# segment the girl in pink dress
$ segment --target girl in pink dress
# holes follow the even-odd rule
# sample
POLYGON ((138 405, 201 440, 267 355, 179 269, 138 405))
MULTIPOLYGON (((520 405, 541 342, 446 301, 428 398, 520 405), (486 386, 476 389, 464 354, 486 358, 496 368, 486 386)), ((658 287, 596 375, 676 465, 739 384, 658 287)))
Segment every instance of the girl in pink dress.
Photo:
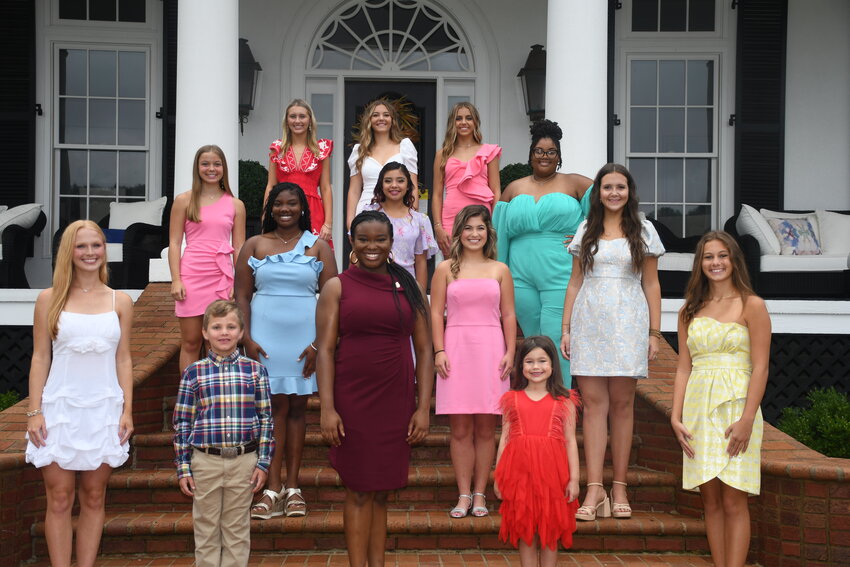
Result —
POLYGON ((234 279, 233 262, 245 240, 245 226, 246 214, 244 204, 234 197, 229 186, 227 164, 223 151, 216 145, 206 145, 197 150, 193 164, 193 181, 191 190, 175 196, 170 219, 168 258, 172 281, 171 294, 175 301, 175 314, 179 319, 181 332, 180 371, 199 358, 202 341, 202 318, 206 307, 216 299, 228 299, 232 298, 234 279), (185 235, 186 245, 181 258, 181 251, 185 235))
POLYGON ((333 148, 333 141, 328 139, 317 139, 317 123, 312 109, 305 100, 295 99, 288 105, 284 114, 281 138, 271 143, 267 185, 264 196, 264 206, 272 187, 282 182, 289 182, 299 185, 306 195, 311 213, 312 233, 329 242, 332 234, 333 220, 333 199, 331 183, 330 158, 333 148))
POLYGON ((467 205, 476 204, 484 205, 492 213, 494 203, 500 199, 499 157, 502 150, 498 145, 482 143, 479 112, 470 102, 460 102, 455 105, 449 115, 444 142, 434 161, 434 189, 431 201, 436 239, 444 255, 448 256, 450 244, 449 232, 452 228, 456 214, 467 205), (442 190, 445 186, 445 198, 442 190))
POLYGON ((451 433, 450 448, 459 494, 457 505, 449 512, 452 518, 463 518, 471 511, 474 516, 486 516, 488 512, 485 493, 490 472, 495 456, 495 429, 501 412, 499 400, 509 387, 507 379, 513 366, 516 338, 516 323, 513 282, 508 266, 496 260, 496 236, 487 207, 480 205, 471 205, 462 209, 455 219, 450 257, 436 268, 431 285, 431 317, 436 369, 439 375, 436 393, 436 414, 449 414, 451 433), (444 311, 448 317, 444 329, 444 311))

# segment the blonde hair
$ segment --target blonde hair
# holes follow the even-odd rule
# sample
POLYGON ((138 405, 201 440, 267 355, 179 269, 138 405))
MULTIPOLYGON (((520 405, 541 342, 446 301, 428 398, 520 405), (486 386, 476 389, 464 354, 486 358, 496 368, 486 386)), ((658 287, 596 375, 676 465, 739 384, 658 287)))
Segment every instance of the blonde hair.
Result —
POLYGON ((483 248, 483 254, 486 258, 494 260, 497 258, 497 235, 492 223, 490 211, 484 205, 468 205, 461 210, 456 216, 454 222, 452 232, 452 240, 449 254, 450 268, 453 278, 457 279, 459 272, 464 249, 461 241, 461 237, 464 227, 469 221, 469 219, 480 216, 486 228, 487 234, 487 240, 483 248))
POLYGON ((297 106, 302 107, 306 110, 309 117, 309 124, 307 130, 307 137, 306 146, 317 158, 320 154, 316 133, 318 128, 314 113, 310 105, 302 99, 295 98, 291 101, 283 114, 282 125, 281 144, 279 150, 278 155, 284 155, 287 150, 292 144, 292 134, 287 119, 290 108, 297 106))
POLYGON ((202 328, 207 331, 212 318, 220 318, 225 317, 231 313, 235 313, 237 318, 240 329, 244 329, 244 320, 242 312, 235 301, 218 299, 214 301, 207 307, 203 316, 202 328))
POLYGON ((199 163, 201 155, 209 152, 214 153, 222 160, 223 172, 222 178, 219 183, 220 188, 226 193, 233 196, 229 183, 227 162, 223 151, 218 145, 206 145, 199 148, 196 153, 193 162, 192 185, 189 204, 186 212, 187 219, 193 222, 200 222, 200 200, 203 183, 200 177, 199 168, 199 163))
POLYGON ((103 261, 99 269, 98 275, 101 282, 107 285, 108 277, 106 250, 106 238, 101 228, 94 222, 90 220, 77 220, 68 225, 62 235, 56 256, 52 287, 52 293, 48 310, 48 328, 51 339, 55 339, 58 332, 58 321, 66 303, 70 291, 74 273, 73 256, 78 232, 82 229, 89 229, 96 232, 104 245, 104 252, 103 261))
POLYGON ((361 172, 363 162, 370 154, 375 142, 371 125, 371 117, 377 107, 381 105, 385 106, 388 110, 391 116, 392 121, 389 133, 391 141, 395 143, 400 143, 403 138, 399 121, 399 115, 396 106, 386 98, 378 98, 370 103, 364 110, 359 119, 359 134, 358 138, 359 148, 359 153, 355 165, 356 170, 361 172))
POLYGON ((457 113, 460 109, 465 108, 469 110, 472 115, 475 126, 472 135, 474 143, 480 144, 483 139, 480 128, 480 116, 475 106, 469 102, 463 101, 455 104, 448 116, 446 131, 444 141, 440 153, 440 169, 444 172, 447 161, 457 146, 457 132, 455 124, 457 113))

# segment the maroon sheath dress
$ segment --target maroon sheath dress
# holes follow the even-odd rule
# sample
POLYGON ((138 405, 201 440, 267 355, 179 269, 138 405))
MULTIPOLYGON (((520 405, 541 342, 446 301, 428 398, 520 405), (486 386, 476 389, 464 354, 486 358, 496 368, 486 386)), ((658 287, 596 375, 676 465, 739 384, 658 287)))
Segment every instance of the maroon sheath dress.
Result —
POLYGON ((406 442, 408 424, 415 409, 414 365, 410 346, 414 323, 414 313, 401 288, 397 288, 389 275, 374 274, 353 266, 339 276, 342 287, 339 316, 339 341, 336 352, 334 394, 335 408, 342 419, 345 435, 340 446, 330 448, 330 461, 348 489, 360 492, 402 489, 407 483, 411 447, 406 442))

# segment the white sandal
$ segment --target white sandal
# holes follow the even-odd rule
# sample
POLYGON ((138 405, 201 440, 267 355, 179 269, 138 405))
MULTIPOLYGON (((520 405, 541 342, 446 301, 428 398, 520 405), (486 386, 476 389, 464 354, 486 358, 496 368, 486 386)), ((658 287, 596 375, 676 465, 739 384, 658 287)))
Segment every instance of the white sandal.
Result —
POLYGON ((272 505, 262 501, 263 498, 251 507, 251 518, 264 520, 276 517, 282 516, 284 513, 282 505, 283 501, 281 500, 284 489, 279 493, 269 489, 263 489, 263 497, 268 497, 272 505))
MULTIPOLYGON (((611 497, 611 506, 612 508, 611 513, 613 518, 626 519, 630 519, 632 516, 632 507, 627 503, 620 503, 614 502, 613 495, 613 490, 612 488, 611 497)), ((613 480, 613 484, 618 484, 625 488, 629 485, 625 482, 613 480)))
POLYGON ((304 517, 307 513, 307 507, 300 488, 290 488, 283 490, 284 500, 283 508, 286 517, 304 517))

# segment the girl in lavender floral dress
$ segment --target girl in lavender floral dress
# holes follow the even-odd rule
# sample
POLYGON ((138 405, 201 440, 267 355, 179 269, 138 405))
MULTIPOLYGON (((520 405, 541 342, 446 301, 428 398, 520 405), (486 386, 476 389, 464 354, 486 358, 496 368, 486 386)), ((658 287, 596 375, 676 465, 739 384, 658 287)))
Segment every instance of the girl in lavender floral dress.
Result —
POLYGON ((413 275, 424 291, 427 287, 427 260, 438 251, 430 220, 427 216, 412 209, 414 201, 414 185, 407 167, 399 162, 389 162, 381 169, 374 192, 373 203, 365 208, 384 212, 389 217, 394 229, 394 239, 392 247, 393 260, 413 275))

